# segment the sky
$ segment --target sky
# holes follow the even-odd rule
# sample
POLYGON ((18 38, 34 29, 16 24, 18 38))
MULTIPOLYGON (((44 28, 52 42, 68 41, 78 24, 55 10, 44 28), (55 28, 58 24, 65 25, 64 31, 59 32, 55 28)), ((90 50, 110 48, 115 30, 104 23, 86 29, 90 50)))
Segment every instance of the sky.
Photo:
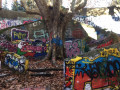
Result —
MULTIPOLYGON (((13 1, 14 0, 7 0, 7 7, 11 10, 13 8, 11 8, 13 1)), ((4 6, 6 0, 2 0, 2 6, 4 6)))
MULTIPOLYGON (((9 10, 13 9, 11 7, 14 0, 6 0, 2 0, 2 5, 6 4, 5 3, 5 1, 7 1, 7 6, 9 9, 9 10)), ((63 4, 62 5, 67 8, 71 7, 70 6, 70 4, 72 0, 64 0, 63 4)), ((19 1, 21 0, 16 0, 19 1)))
MULTIPOLYGON (((2 0, 2 6, 4 6, 5 2, 6 1, 7 1, 7 7, 10 11, 12 8, 12 4, 14 0, 6 0, 2 0)), ((21 0, 16 0, 19 1, 21 0)))

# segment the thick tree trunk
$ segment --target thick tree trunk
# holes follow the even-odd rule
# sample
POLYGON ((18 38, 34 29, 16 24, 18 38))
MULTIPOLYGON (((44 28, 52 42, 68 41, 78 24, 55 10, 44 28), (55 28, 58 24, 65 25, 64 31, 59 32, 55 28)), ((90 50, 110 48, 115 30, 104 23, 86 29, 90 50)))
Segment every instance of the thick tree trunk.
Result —
MULTIPOLYGON (((51 31, 52 31, 53 35, 52 34, 52 38, 49 39, 49 50, 48 54, 45 58, 45 59, 52 60, 53 65, 58 66, 56 62, 56 60, 60 59, 58 60, 64 60, 64 55, 65 57, 64 52, 64 42, 65 42, 64 38, 64 34, 63 29, 65 28, 58 26, 60 27, 53 26, 52 30, 48 29, 51 31), (55 40, 56 39, 57 41, 57 38, 60 38, 60 41, 62 41, 62 42, 56 41, 60 43, 62 44, 60 45, 59 45, 56 43, 52 42, 53 38, 55 40)), ((50 32, 49 33, 50 35, 50 32)))

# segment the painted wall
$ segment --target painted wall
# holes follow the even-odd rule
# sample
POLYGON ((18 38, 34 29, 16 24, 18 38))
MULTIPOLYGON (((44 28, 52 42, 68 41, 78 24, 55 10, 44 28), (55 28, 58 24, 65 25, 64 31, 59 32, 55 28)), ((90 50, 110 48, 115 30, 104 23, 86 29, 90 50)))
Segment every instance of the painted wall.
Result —
POLYGON ((78 39, 76 40, 70 40, 65 42, 66 52, 66 54, 68 58, 72 58, 73 57, 81 54, 84 53, 85 45, 85 40, 82 40, 78 39))
POLYGON ((3 29, 10 27, 19 25, 28 23, 33 22, 39 20, 41 19, 39 18, 35 19, 34 17, 34 19, 30 18, 22 18, 14 19, 0 18, 0 30, 3 29))
MULTIPOLYGON (((63 44, 59 37, 53 38, 52 38, 53 34, 52 32, 49 34, 51 35, 49 35, 47 30, 45 29, 44 24, 42 21, 38 21, 28 25, 24 25, 19 28, 20 29, 16 28, 14 30, 15 32, 11 31, 12 30, 9 30, 5 32, 4 33, 4 34, 12 37, 11 40, 13 41, 14 39, 14 43, 12 42, 7 41, 3 40, 1 40, 0 46, 4 47, 5 48, 10 52, 14 52, 20 55, 23 55, 27 57, 28 56, 35 58, 42 58, 46 56, 48 51, 49 46, 48 42, 49 44, 49 39, 52 39, 52 44, 53 43, 54 43, 60 46, 63 44), (28 36, 30 37, 26 39, 28 40, 27 41, 23 39, 24 34, 28 37, 28 36), (29 36, 28 34, 22 33, 20 33, 24 30, 25 32, 29 32, 29 36), (23 48, 19 48, 18 44, 19 46, 20 44, 23 48), (17 41, 19 40, 22 39, 21 43, 17 41), (21 45, 23 43, 28 43, 25 45, 21 45), (37 43, 36 42, 40 44, 34 44, 32 43, 37 43), (16 30, 18 32, 16 33, 16 30), (23 49, 24 47, 26 49, 23 49), (18 31, 17 30, 19 30, 19 33, 18 31)), ((84 40, 80 40, 81 39, 78 34, 79 33, 83 37, 84 35, 82 31, 79 26, 77 28, 76 25, 74 29, 70 28, 67 30, 69 32, 66 32, 66 37, 65 35, 66 41, 65 45, 67 48, 66 52, 67 56, 67 57, 71 58, 78 55, 82 53, 84 53, 85 43, 85 41, 84 40), (69 40, 72 39, 73 40, 69 42, 68 40, 69 40), (78 37, 79 39, 78 41, 77 39, 78 37), (67 33, 70 32, 69 34, 67 33), (71 39, 67 39, 68 38, 69 38, 71 39)), ((25 21, 21 23, 26 23, 33 22, 28 19, 29 20, 22 20, 25 21)), ((36 18, 34 21, 37 20, 36 18)), ((5 25, 7 24, 2 25, 4 26, 5 25)), ((5 28, 7 26, 3 27, 5 28)), ((9 25, 8 23, 7 25, 9 25)))
POLYGON ((30 34, 28 30, 23 30, 14 28, 14 29, 11 30, 11 40, 13 41, 7 41, 6 39, 6 35, 1 35, 0 40, 1 40, 0 43, 1 48, 10 52, 13 52, 19 55, 24 55, 26 57, 31 57, 28 59, 34 59, 32 58, 39 59, 37 58, 41 59, 44 58, 47 54, 48 50, 49 46, 48 48, 49 44, 47 43, 49 43, 48 38, 49 40, 49 35, 45 33, 45 30, 43 30, 33 31, 34 34, 33 35, 32 33, 33 37, 37 37, 35 39, 31 39, 31 37, 29 37, 29 33, 30 34), (38 35, 37 33, 38 31, 38 35))
POLYGON ((13 52, 18 54, 19 55, 24 55, 26 57, 33 57, 42 59, 43 58, 47 55, 48 49, 48 44, 45 42, 38 40, 30 40, 28 41, 16 41, 12 42, 6 41, 1 41, 0 46, 6 50, 10 52, 13 52))
MULTIPOLYGON (((105 15, 97 17, 91 16, 85 16, 79 15, 75 15, 72 19, 76 21, 84 23, 90 25, 94 27, 98 27, 96 26, 98 25, 94 24, 95 19, 98 20, 102 18, 100 17, 105 17, 105 15)), ((120 21, 120 17, 118 16, 113 16, 109 19, 112 19, 114 21, 120 21)), ((106 14, 106 16, 107 16, 107 15, 106 14)))
POLYGON ((5 65, 6 65, 10 66, 8 67, 14 69, 20 72, 23 72, 27 70, 28 68, 28 60, 25 60, 27 59, 23 56, 19 56, 19 55, 14 53, 8 52, 5 57, 5 62, 4 60, 5 65))
POLYGON ((65 66, 64 70, 65 74, 65 89, 63 90, 88 90, 95 89, 93 90, 102 89, 116 88, 116 90, 118 90, 118 88, 120 77, 119 78, 120 72, 119 73, 120 67, 120 52, 116 49, 118 48, 111 48, 109 49, 104 49, 104 51, 101 51, 94 59, 90 59, 90 57, 77 57, 70 60, 66 60, 65 62, 65 66))
POLYGON ((29 31, 25 30, 22 30, 14 28, 11 30, 11 39, 12 41, 17 40, 21 40, 30 38, 29 37, 29 31))

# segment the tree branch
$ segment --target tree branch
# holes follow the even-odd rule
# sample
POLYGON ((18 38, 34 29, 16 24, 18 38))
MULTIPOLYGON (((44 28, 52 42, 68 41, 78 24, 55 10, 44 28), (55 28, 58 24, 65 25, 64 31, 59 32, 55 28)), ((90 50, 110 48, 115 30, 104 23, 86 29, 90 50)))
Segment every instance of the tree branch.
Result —
POLYGON ((21 0, 20 3, 21 1, 21 6, 24 7, 24 8, 26 12, 27 13, 36 14, 40 15, 40 13, 37 7, 31 10, 32 9, 28 9, 27 5, 25 0, 21 0), (36 11, 36 9, 37 9, 37 10, 36 11))
POLYGON ((53 9, 54 19, 54 23, 53 21, 54 25, 56 22, 56 20, 57 22, 60 16, 60 0, 54 0, 53 5, 53 9))
POLYGON ((84 8, 87 3, 87 0, 84 0, 84 2, 76 7, 75 9, 75 13, 76 12, 82 8, 84 8))
POLYGON ((40 12, 42 16, 46 17, 44 18, 46 19, 48 14, 47 11, 48 11, 48 7, 46 1, 44 0, 33 0, 36 2, 36 6, 37 5, 40 12))
POLYGON ((87 0, 76 0, 78 1, 74 0, 73 0, 71 4, 71 10, 73 13, 76 12, 81 9, 84 8, 87 3, 87 0))

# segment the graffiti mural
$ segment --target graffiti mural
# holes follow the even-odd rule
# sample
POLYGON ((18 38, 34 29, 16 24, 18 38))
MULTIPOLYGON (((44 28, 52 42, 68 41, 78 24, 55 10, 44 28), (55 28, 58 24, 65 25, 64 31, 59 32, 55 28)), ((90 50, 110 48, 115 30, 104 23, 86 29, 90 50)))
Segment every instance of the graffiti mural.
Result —
POLYGON ((5 65, 8 65, 10 69, 11 68, 12 68, 20 72, 23 72, 28 69, 28 60, 25 60, 27 59, 23 56, 20 56, 17 54, 9 52, 10 53, 6 54, 5 59, 5 65))
POLYGON ((42 29, 38 31, 34 31, 34 35, 32 35, 36 38, 43 38, 41 39, 45 38, 49 38, 49 36, 47 32, 44 32, 46 31, 42 29))
POLYGON ((3 19, 5 20, 0 20, 0 29, 2 29, 13 26, 21 25, 23 23, 19 20, 11 20, 3 19))
POLYGON ((0 47, 4 48, 5 49, 10 52, 15 52, 16 54, 17 50, 17 45, 16 44, 12 44, 11 42, 5 40, 1 40, 0 43, 0 47))
MULTIPOLYGON (((16 19, 6 19, 8 18, 2 19, 0 17, 0 30, 3 29, 10 27, 19 25, 28 23, 40 20, 40 18, 36 19, 33 19, 29 18, 31 19, 27 18, 22 18, 18 19, 20 18, 16 19)), ((37 23, 33 23, 33 26, 38 25, 42 22, 40 21, 37 23)))
POLYGON ((17 53, 19 55, 24 55, 26 57, 40 58, 44 58, 47 54, 49 46, 50 45, 46 42, 45 42, 38 40, 23 40, 17 41, 19 40, 12 42, 1 40, 0 45, 0 47, 4 48, 6 51, 17 53))
MULTIPOLYGON (((98 27, 98 28, 108 28, 108 26, 103 24, 103 25, 100 25, 96 23, 96 21, 101 21, 102 22, 102 19, 104 21, 105 18, 108 18, 108 21, 111 19, 112 21, 116 21, 117 22, 120 21, 120 17, 119 16, 112 16, 112 17, 110 17, 106 15, 106 16, 104 15, 104 16, 94 17, 94 16, 82 16, 82 15, 76 15, 72 18, 74 20, 94 27, 98 27), (108 17, 109 17, 109 18, 108 17)), ((114 27, 112 26, 113 25, 113 23, 111 24, 111 27, 114 27)), ((109 25, 110 26, 110 25, 109 25)))
MULTIPOLYGON (((101 89, 108 88, 108 89, 112 88, 116 88, 119 84, 120 76, 119 78, 120 72, 119 73, 120 67, 120 52, 116 49, 118 48, 111 48, 109 49, 104 49, 104 51, 101 51, 99 55, 93 59, 89 59, 88 57, 77 57, 68 61, 67 59, 65 62, 65 89, 63 90, 68 90, 67 88, 69 88, 69 90, 96 90, 101 89), (72 89, 71 88, 72 86, 72 89)), ((117 90, 119 89, 114 89, 117 90)))
POLYGON ((100 27, 98 26, 95 24, 94 25, 93 18, 92 16, 89 17, 87 16, 75 15, 72 19, 76 21, 90 25, 94 27, 100 27))
POLYGON ((97 46, 97 48, 100 48, 112 45, 113 40, 112 40, 108 41, 108 42, 97 46))
POLYGON ((62 46, 63 44, 62 39, 61 41, 60 37, 57 36, 56 38, 52 38, 51 44, 52 42, 52 44, 56 44, 58 46, 62 46))
POLYGON ((28 39, 29 37, 29 32, 26 30, 22 30, 14 28, 14 29, 11 30, 11 37, 13 41, 16 40, 28 39))
POLYGON ((36 41, 21 41, 18 45, 17 54, 26 56, 27 57, 32 57, 39 58, 37 57, 42 58, 43 58, 47 55, 48 49, 48 44, 39 40, 34 40, 36 41))
POLYGON ((85 41, 83 40, 81 40, 77 39, 79 40, 67 41, 65 42, 66 52, 67 57, 70 58, 71 58, 78 55, 82 53, 84 53, 85 43, 85 41))

